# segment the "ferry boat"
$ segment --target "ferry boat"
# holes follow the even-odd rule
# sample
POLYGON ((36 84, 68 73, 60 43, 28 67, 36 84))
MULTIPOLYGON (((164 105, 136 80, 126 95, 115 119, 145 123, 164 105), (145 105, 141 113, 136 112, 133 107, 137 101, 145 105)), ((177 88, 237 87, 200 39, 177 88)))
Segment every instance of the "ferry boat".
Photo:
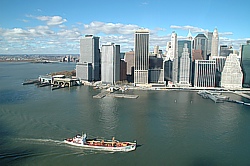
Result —
POLYGON ((77 134, 75 137, 66 139, 65 138, 64 143, 71 145, 76 146, 82 147, 94 150, 98 150, 116 152, 120 151, 125 152, 127 152, 132 151, 136 149, 136 141, 132 142, 121 142, 117 140, 113 137, 112 140, 107 140, 94 138, 92 139, 87 139, 87 135, 86 134, 82 134, 82 135, 77 134))

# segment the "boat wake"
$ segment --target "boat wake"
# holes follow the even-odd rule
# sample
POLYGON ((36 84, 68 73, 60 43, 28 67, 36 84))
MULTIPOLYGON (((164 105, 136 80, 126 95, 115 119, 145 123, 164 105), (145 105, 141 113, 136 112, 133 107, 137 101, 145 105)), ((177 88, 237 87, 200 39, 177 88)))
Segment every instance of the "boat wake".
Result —
POLYGON ((17 141, 28 142, 34 144, 58 144, 56 145, 60 144, 63 144, 63 141, 56 140, 50 139, 42 139, 28 138, 18 138, 16 139, 17 141))
MULTIPOLYGON (((67 155, 79 155, 77 156, 86 155, 104 153, 104 154, 115 153, 113 152, 107 152, 103 151, 93 150, 87 148, 81 147, 71 146, 67 144, 66 145, 64 141, 49 139, 43 139, 27 138, 17 138, 14 140, 30 144, 42 145, 59 146, 63 147, 67 146, 67 148, 70 148, 76 152, 74 152, 67 155), (76 150, 78 151, 75 151, 76 150)), ((66 155, 68 154, 63 154, 66 155)))

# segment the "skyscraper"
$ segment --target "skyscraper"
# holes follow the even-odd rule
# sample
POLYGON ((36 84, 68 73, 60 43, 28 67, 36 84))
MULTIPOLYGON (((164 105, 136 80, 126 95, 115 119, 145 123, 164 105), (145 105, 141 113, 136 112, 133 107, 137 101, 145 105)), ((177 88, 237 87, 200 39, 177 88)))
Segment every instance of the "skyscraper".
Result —
POLYGON ((202 54, 203 60, 207 60, 208 59, 207 52, 207 44, 208 40, 206 36, 203 34, 198 34, 194 39, 193 43, 195 44, 193 46, 194 50, 201 50, 202 54))
POLYGON ((134 59, 135 57, 134 63, 135 61, 134 72, 134 83, 137 84, 148 84, 148 78, 149 60, 149 31, 145 29, 140 29, 135 32, 135 54, 134 59))
POLYGON ((180 60, 179 73, 179 80, 178 82, 180 86, 191 86, 190 78, 191 68, 191 56, 190 58, 191 50, 191 41, 178 41, 178 54, 182 54, 180 56, 179 62, 180 60), (180 46, 182 46, 182 52, 181 49, 179 51, 180 46))
POLYGON ((248 87, 249 89, 250 85, 250 40, 249 42, 248 40, 246 45, 242 45, 241 48, 241 64, 243 72, 243 87, 248 87))
POLYGON ((207 43, 207 56, 209 56, 210 58, 211 54, 212 43, 213 33, 213 32, 206 32, 205 34, 208 40, 207 43))
POLYGON ((195 64, 194 81, 194 87, 215 87, 215 83, 216 65, 216 61, 214 60, 195 60, 195 64))
POLYGON ((177 37, 177 33, 176 33, 173 31, 171 35, 171 47, 169 55, 170 59, 171 60, 173 61, 172 66, 173 67, 172 72, 172 81, 174 84, 178 83, 178 56, 177 52, 178 46, 177 37))
POLYGON ((230 88, 238 89, 236 88, 242 88, 243 72, 242 74, 240 63, 238 59, 236 54, 230 54, 226 59, 225 64, 223 70, 221 74, 221 87, 230 88))
POLYGON ((89 81, 99 81, 100 79, 100 56, 99 41, 99 37, 95 37, 92 35, 85 35, 85 37, 81 39, 80 40, 80 60, 78 64, 77 62, 76 69, 76 76, 82 80, 89 81))
POLYGON ((116 45, 113 43, 108 43, 104 45, 102 45, 101 52, 101 81, 104 83, 113 85, 118 81, 120 81, 120 45, 116 45))
POLYGON ((176 56, 177 50, 177 34, 173 31, 171 35, 171 41, 167 42, 166 53, 167 51, 166 60, 167 60, 169 59, 173 61, 173 60, 176 56))
POLYGON ((212 40, 211 51, 211 56, 218 56, 218 51, 219 41, 219 37, 217 28, 215 28, 213 32, 212 40))

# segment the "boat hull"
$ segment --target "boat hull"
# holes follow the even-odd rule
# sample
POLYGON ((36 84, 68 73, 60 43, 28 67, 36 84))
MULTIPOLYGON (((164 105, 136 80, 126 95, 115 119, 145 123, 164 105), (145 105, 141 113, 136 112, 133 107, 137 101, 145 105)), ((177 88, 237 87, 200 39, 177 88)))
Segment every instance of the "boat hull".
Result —
POLYGON ((107 151, 114 152, 127 152, 132 151, 136 149, 136 143, 130 143, 131 145, 120 147, 104 146, 87 145, 86 145, 82 143, 79 143, 66 140, 64 140, 64 143, 74 146, 81 147, 88 149, 95 150, 107 151))

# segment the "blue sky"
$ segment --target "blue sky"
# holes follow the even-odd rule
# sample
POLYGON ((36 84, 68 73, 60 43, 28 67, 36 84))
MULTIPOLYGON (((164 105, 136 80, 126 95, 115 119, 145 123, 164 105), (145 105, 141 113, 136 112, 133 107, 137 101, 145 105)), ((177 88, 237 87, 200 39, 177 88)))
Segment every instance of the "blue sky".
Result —
POLYGON ((241 44, 245 44, 246 40, 250 39, 249 11, 250 1, 246 0, 237 1, 229 0, 192 0, 188 1, 184 0, 176 0, 174 1, 162 0, 85 0, 6 0, 0 0, 0 54, 13 54, 22 53, 31 54, 64 53, 68 54, 79 53, 79 39, 86 34, 93 34, 100 37, 101 44, 108 42, 113 42, 121 45, 121 51, 128 51, 134 47, 134 30, 144 27, 150 30, 150 44, 151 50, 155 45, 159 45, 161 50, 165 50, 167 41, 169 41, 171 32, 176 31, 179 39, 183 39, 187 36, 189 28, 193 36, 206 31, 213 31, 216 26, 220 36, 220 44, 232 44, 236 50, 241 44))

